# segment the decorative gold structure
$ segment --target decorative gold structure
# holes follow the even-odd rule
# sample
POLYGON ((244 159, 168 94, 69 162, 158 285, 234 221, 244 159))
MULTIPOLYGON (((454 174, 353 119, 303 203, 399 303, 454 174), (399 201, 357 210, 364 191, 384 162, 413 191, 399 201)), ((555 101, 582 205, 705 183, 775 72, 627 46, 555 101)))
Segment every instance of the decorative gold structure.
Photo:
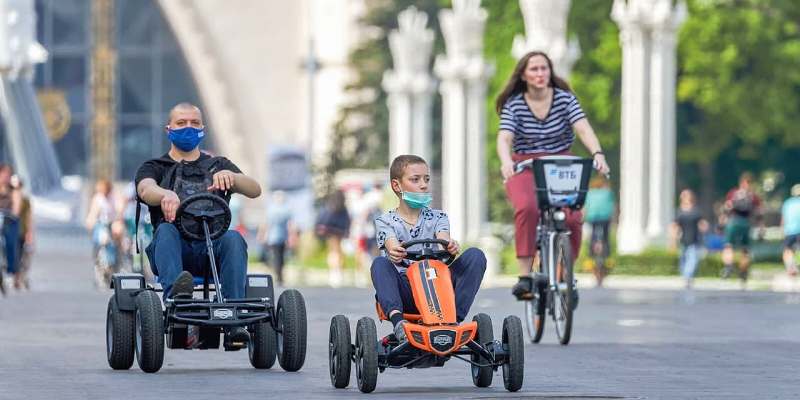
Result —
POLYGON ((114 94, 116 54, 114 35, 114 12, 115 0, 93 0, 91 13, 93 41, 91 71, 91 95, 93 110, 93 115, 90 128, 91 146, 91 159, 90 163, 91 175, 94 179, 113 179, 116 171, 116 147, 115 92, 114 94))
POLYGON ((50 88, 37 91, 37 97, 43 116, 48 135, 53 142, 57 142, 65 136, 70 126, 72 114, 67 101, 65 92, 59 89, 50 88))

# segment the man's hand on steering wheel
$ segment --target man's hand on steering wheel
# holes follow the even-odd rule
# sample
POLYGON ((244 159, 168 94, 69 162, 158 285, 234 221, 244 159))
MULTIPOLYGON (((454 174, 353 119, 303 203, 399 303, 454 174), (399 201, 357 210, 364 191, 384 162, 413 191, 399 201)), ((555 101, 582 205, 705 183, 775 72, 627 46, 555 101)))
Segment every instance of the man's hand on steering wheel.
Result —
POLYGON ((209 191, 216 190, 224 192, 232 190, 235 184, 235 173, 229 170, 221 170, 214 174, 212 178, 214 183, 206 189, 209 191))
POLYGON ((177 210, 180 204, 180 200, 177 194, 173 191, 167 190, 161 200, 160 206, 163 213, 164 217, 167 222, 173 222, 175 219, 177 210))

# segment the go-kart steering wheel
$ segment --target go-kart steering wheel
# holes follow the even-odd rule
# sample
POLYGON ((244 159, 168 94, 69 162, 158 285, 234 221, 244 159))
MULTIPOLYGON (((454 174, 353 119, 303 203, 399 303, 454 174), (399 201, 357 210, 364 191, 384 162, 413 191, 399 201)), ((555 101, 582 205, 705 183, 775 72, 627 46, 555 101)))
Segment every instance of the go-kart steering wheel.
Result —
POLYGON ((419 251, 407 251, 405 258, 412 261, 417 261, 431 259, 439 260, 447 265, 453 261, 454 257, 450 252, 446 250, 450 242, 446 240, 438 239, 417 239, 401 243, 401 246, 406 249, 414 245, 435 244, 441 245, 444 249, 435 251, 433 249, 426 247, 419 251))
POLYGON ((190 196, 184 199, 179 206, 176 213, 177 217, 175 223, 176 226, 181 235, 190 240, 202 241, 206 240, 205 232, 203 226, 203 220, 208 224, 209 239, 214 240, 222 236, 229 228, 231 221, 231 212, 229 206, 222 197, 211 193, 199 193, 190 196))

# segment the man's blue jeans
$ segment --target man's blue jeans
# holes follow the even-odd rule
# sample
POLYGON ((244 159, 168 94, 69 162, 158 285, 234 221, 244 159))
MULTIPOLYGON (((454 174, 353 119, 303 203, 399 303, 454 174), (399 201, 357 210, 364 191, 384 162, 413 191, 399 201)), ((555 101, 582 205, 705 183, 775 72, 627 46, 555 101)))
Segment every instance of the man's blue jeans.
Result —
MULTIPOLYGON (((376 299, 387 316, 394 310, 406 313, 417 313, 408 279, 405 273, 400 273, 387 257, 380 256, 374 259, 371 268, 371 274, 376 293, 376 299)), ((457 321, 461 322, 465 319, 474 300, 481 283, 486 267, 487 262, 484 253, 476 248, 469 248, 464 253, 449 265, 455 296, 457 321)))
MULTIPOLYGON (((174 282, 179 274, 184 270, 189 271, 194 277, 203 277, 206 270, 211 277, 210 264, 207 253, 205 241, 191 241, 183 239, 175 226, 171 223, 161 222, 155 232, 153 240, 147 248, 146 252, 153 268, 153 273, 158 275, 158 279, 164 289, 164 299, 169 296, 174 282)), ((217 266, 219 270, 223 296, 227 299, 244 298, 247 269, 247 244, 239 233, 231 230, 218 239, 213 241, 213 249, 217 266)))

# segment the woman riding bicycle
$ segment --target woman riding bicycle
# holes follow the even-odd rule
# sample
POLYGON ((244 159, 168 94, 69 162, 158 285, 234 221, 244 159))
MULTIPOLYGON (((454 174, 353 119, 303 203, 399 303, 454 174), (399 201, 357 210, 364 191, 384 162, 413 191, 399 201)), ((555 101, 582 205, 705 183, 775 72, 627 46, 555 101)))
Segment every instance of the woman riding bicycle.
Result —
POLYGON ((118 204, 112 192, 113 188, 111 182, 101 178, 95 185, 95 192, 92 197, 85 223, 85 227, 92 234, 93 250, 95 261, 95 284, 98 289, 106 288, 111 275, 118 266, 120 245, 124 229, 118 208, 118 204))
MULTIPOLYGON (((519 298, 528 294, 531 288, 529 275, 536 250, 536 230, 539 220, 539 212, 536 199, 533 172, 527 169, 515 174, 515 162, 552 155, 570 155, 570 149, 575 137, 574 131, 591 154, 596 168, 603 174, 609 174, 609 168, 597 138, 568 84, 553 73, 552 62, 544 52, 534 51, 522 57, 517 64, 505 88, 496 100, 496 110, 501 119, 497 142, 497 150, 501 163, 501 173, 506 182, 506 191, 515 211, 515 242, 521 280, 512 288, 512 293, 519 298)), ((577 256, 581 240, 581 212, 568 213, 566 221, 571 233, 570 241, 573 249, 572 255, 577 256)))

